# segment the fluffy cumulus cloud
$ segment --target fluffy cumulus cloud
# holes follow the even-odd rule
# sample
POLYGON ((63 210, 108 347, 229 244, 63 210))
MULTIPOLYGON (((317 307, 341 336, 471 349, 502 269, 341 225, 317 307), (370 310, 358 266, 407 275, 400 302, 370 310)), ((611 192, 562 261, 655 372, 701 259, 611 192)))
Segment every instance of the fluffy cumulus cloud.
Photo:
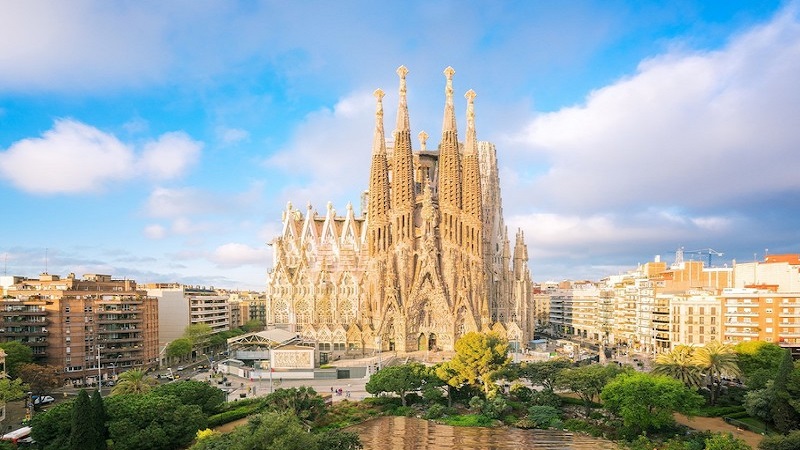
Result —
POLYGON ((209 259, 219 266, 228 268, 246 265, 255 265, 261 267, 266 267, 269 260, 269 255, 266 248, 254 248, 244 244, 238 243, 227 243, 216 248, 210 256, 209 259))
POLYGON ((153 142, 145 143, 142 151, 138 151, 134 146, 124 143, 113 135, 72 119, 58 119, 51 130, 46 131, 41 137, 25 139, 14 143, 7 149, 0 151, 0 177, 21 190, 36 194, 72 194, 103 191, 113 183, 143 176, 159 179, 175 178, 183 174, 198 158, 201 145, 183 133, 167 133, 153 142))
POLYGON ((0 89, 59 89, 63 87, 86 89, 109 83, 116 84, 133 84, 160 77, 168 58, 163 42, 168 22, 153 14, 148 14, 134 3, 116 5, 112 8, 106 3, 81 0, 74 2, 3 2, 0 6, 0 89))
POLYGON ((770 22, 733 37, 723 49, 706 52, 674 51, 642 62, 635 74, 592 92, 583 104, 536 116, 510 143, 527 145, 528 153, 509 167, 506 180, 521 197, 512 192, 509 223, 523 227, 530 243, 543 255, 556 251, 573 256, 591 253, 600 248, 626 247, 651 248, 660 253, 665 242, 678 243, 693 239, 714 242, 725 238, 734 246, 733 236, 747 235, 743 226, 753 224, 741 217, 746 208, 792 193, 800 193, 800 180, 795 173, 800 164, 800 129, 795 122, 800 115, 800 92, 795 85, 800 76, 800 25, 796 8, 788 8, 770 22), (524 172, 531 160, 546 161, 546 168, 534 176, 524 172))
POLYGON ((800 179, 793 174, 793 168, 800 166, 800 155, 795 148, 800 136, 800 129, 794 124, 800 115, 800 90, 793 87, 800 76, 800 25, 791 10, 769 23, 736 38, 724 49, 707 53, 671 53, 643 62, 635 75, 593 92, 582 105, 539 116, 531 122, 521 137, 534 149, 544 154, 552 164, 546 174, 536 180, 535 187, 545 201, 567 208, 600 210, 628 205, 684 205, 702 207, 731 202, 742 197, 800 188, 800 179))
MULTIPOLYGON (((267 166, 293 174, 297 183, 287 187, 284 194, 296 203, 310 201, 319 209, 329 200, 335 200, 344 194, 362 191, 366 184, 370 161, 372 134, 374 128, 376 101, 372 93, 360 92, 349 96, 340 100, 333 109, 322 109, 307 116, 294 132, 290 145, 273 154, 266 162, 267 166)), ((387 136, 390 136, 392 123, 387 123, 387 136)), ((355 202, 359 199, 348 199, 355 202)))

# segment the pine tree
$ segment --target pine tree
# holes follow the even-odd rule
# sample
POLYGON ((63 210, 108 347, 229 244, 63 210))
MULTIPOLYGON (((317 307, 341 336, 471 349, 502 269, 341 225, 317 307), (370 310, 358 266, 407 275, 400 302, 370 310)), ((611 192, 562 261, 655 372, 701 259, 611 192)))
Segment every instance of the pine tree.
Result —
POLYGON ((775 426, 781 433, 785 434, 792 430, 797 428, 800 423, 800 416, 789 403, 790 395, 787 389, 787 382, 794 367, 792 358, 789 350, 784 350, 784 357, 780 365, 776 376, 773 383, 774 397, 771 408, 772 420, 775 426))
POLYGON ((95 450, 107 450, 106 440, 108 439, 108 430, 106 425, 107 417, 104 403, 99 391, 95 390, 91 398, 91 409, 94 428, 98 435, 98 441, 95 450))
POLYGON ((73 404, 71 422, 71 429, 69 443, 69 450, 79 450, 96 449, 99 438, 94 425, 91 401, 85 390, 81 390, 76 400, 73 404))

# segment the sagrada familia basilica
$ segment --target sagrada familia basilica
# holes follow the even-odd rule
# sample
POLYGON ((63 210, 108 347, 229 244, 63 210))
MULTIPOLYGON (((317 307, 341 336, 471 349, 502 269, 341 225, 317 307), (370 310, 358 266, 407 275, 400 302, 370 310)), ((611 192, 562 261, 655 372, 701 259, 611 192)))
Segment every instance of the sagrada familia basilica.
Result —
POLYGON ((318 214, 310 204, 304 213, 289 203, 282 215, 282 234, 271 242, 275 262, 268 276, 266 311, 268 324, 298 332, 305 339, 318 344, 321 354, 328 358, 382 351, 409 352, 428 350, 452 351, 457 338, 471 331, 497 331, 514 345, 522 345, 533 336, 532 285, 523 233, 518 231, 512 248, 504 222, 495 146, 476 139, 474 104, 475 91, 468 91, 466 139, 459 142, 453 100, 453 68, 446 68, 445 106, 441 140, 436 149, 427 149, 427 133, 419 132, 419 149, 413 150, 406 90, 406 67, 398 68, 400 86, 396 125, 388 146, 384 131, 383 91, 375 91, 377 106, 368 189, 363 196, 360 216, 349 203, 343 216, 338 214, 329 202, 325 215, 318 214))

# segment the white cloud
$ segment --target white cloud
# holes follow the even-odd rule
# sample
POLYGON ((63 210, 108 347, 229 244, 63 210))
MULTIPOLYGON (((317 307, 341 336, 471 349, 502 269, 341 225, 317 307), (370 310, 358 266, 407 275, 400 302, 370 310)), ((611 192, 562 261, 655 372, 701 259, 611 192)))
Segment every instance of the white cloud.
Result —
POLYGON ((148 225, 144 228, 144 233, 147 238, 156 240, 166 238, 166 229, 162 225, 156 224, 152 224, 148 225))
MULTIPOLYGON (((310 200, 319 207, 324 206, 327 201, 342 195, 363 190, 366 184, 371 155, 372 132, 375 121, 375 99, 371 93, 359 92, 341 99, 332 110, 326 109, 317 111, 307 116, 303 123, 296 128, 290 145, 271 156, 267 161, 268 166, 278 168, 295 176, 296 184, 287 188, 287 198, 300 203, 310 200), (303 179, 312 180, 307 184, 302 184, 303 179)), ((393 122, 386 120, 387 136, 391 136, 393 122)), ((357 202, 358 198, 349 200, 357 202)))
POLYGON ((0 155, 0 176, 8 180, 19 189, 37 194, 76 193, 96 191, 103 189, 106 184, 114 180, 131 178, 134 155, 130 148, 111 135, 84 124, 71 120, 58 120, 52 129, 44 133, 41 138, 31 138, 16 142, 0 155))
POLYGON ((219 266, 228 268, 246 265, 255 265, 265 267, 270 259, 266 248, 253 248, 247 245, 238 243, 227 243, 216 248, 213 253, 208 258, 219 266))
POLYGON ((183 133, 168 133, 159 137, 157 141, 144 143, 144 150, 138 155, 134 147, 122 142, 113 135, 72 119, 58 119, 52 129, 43 133, 42 137, 25 139, 14 143, 6 150, 0 153, 0 176, 21 190, 38 194, 77 193, 96 192, 106 189, 115 182, 128 180, 141 175, 158 179, 174 178, 182 175, 197 158, 201 145, 183 133))
POLYGON ((518 137, 551 162, 549 170, 532 184, 537 197, 552 207, 570 210, 606 210, 610 208, 653 205, 702 207, 734 202, 740 197, 800 189, 800 180, 794 171, 800 164, 800 154, 795 150, 800 134, 795 120, 800 116, 800 91, 796 87, 796 80, 800 79, 800 27, 791 8, 770 23, 736 37, 723 50, 703 53, 671 53, 643 62, 635 75, 593 92, 584 104, 537 116, 518 137))
POLYGON ((222 145, 230 145, 242 142, 249 140, 250 134, 245 130, 236 128, 222 127, 218 127, 216 130, 217 139, 221 142, 222 145))
POLYGON ((175 218, 198 213, 206 210, 205 194, 198 190, 187 188, 180 189, 156 188, 151 193, 145 205, 145 209, 148 216, 158 218, 175 218))
POLYGON ((181 175, 199 159, 202 144, 191 139, 185 132, 172 132, 161 135, 156 142, 150 142, 145 145, 139 162, 141 171, 156 179, 163 180, 175 178, 181 175))
POLYGON ((136 83, 140 81, 159 77, 167 59, 162 42, 168 21, 133 4, 118 4, 112 9, 104 2, 84 1, 70 2, 3 2, 0 6, 0 89, 17 88, 53 89, 62 86, 95 88, 99 85, 136 83))

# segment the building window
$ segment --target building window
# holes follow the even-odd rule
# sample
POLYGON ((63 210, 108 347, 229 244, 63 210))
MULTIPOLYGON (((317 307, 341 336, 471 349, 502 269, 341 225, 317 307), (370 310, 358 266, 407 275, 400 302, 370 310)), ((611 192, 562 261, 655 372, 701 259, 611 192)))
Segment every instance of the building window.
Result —
POLYGON ((64 310, 65 313, 70 313, 70 307, 68 306, 66 306, 64 310))

